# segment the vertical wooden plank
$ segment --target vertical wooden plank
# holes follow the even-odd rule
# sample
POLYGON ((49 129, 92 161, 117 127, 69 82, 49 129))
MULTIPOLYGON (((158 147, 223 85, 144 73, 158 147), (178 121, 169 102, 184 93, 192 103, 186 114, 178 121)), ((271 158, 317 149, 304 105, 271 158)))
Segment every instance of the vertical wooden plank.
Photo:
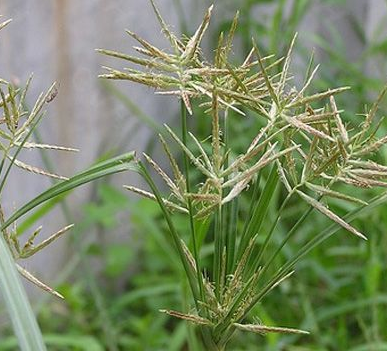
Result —
MULTIPOLYGON (((366 35, 366 39, 369 45, 377 45, 387 41, 387 1, 383 0, 369 0, 369 10, 365 25, 366 35)), ((387 66, 386 53, 382 50, 377 54, 375 53, 366 63, 366 75, 380 79, 384 79, 387 83, 387 66)))
MULTIPOLYGON (((149 2, 142 0, 116 0, 112 1, 100 0, 0 0, 0 11, 7 17, 12 17, 15 21, 0 34, 0 75, 10 79, 14 77, 22 81, 26 80, 32 70, 35 76, 28 101, 31 106, 40 91, 44 90, 55 80, 60 84, 58 97, 47 106, 48 110, 47 118, 43 122, 40 130, 45 142, 79 147, 82 151, 79 155, 70 154, 50 153, 57 171, 66 175, 70 175, 92 163, 102 153, 117 146, 117 141, 123 138, 133 125, 133 120, 126 108, 104 90, 97 78, 103 64, 119 65, 118 61, 113 62, 95 53, 94 48, 103 47, 131 52, 131 46, 135 44, 124 32, 125 28, 130 28, 151 41, 166 46, 149 2)), ((168 120, 175 112, 176 101, 171 105, 167 99, 153 95, 153 90, 125 82, 116 85, 149 115, 161 120, 168 120)), ((50 181, 38 176, 15 171, 12 176, 5 195, 8 213, 36 195, 49 185, 50 181)), ((46 252, 31 259, 25 264, 49 283, 66 260, 65 241, 61 240, 50 248, 46 252)), ((132 149, 141 150, 146 144, 149 134, 149 129, 141 128, 132 140, 125 140, 125 151, 132 149)), ((46 224, 41 239, 57 229, 64 223, 59 210, 44 219, 46 224)), ((71 203, 75 213, 80 213, 76 209, 91 198, 93 189, 85 187, 74 196, 71 203)), ((161 11, 169 23, 178 23, 175 12, 170 9, 173 0, 159 1, 161 11)), ((25 152, 23 160, 42 167, 39 152, 25 152)), ((118 185, 130 182, 130 175, 126 174, 116 181, 118 185)), ((41 292, 31 289, 39 296, 41 292)))

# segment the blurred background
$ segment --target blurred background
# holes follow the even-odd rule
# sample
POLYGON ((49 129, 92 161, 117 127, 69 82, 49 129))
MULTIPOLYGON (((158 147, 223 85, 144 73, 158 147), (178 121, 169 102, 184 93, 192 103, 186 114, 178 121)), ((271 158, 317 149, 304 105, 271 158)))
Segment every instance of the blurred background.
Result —
MULTIPOLYGON (((46 236, 70 222, 78 223, 72 232, 23 265, 63 294, 67 299, 61 302, 26 284, 51 350, 186 350, 187 327, 156 312, 162 307, 181 309, 186 300, 186 287, 176 283, 180 269, 168 256, 163 239, 164 224, 156 205, 125 192, 120 185, 138 183, 138 179, 128 173, 95 183, 50 206, 46 212, 28 218, 20 225, 27 233, 43 223, 46 236)), ((158 157, 154 135, 166 120, 173 125, 179 105, 175 99, 154 95, 152 90, 126 82, 109 82, 98 80, 97 75, 103 72, 101 66, 118 64, 96 53, 94 49, 102 48, 131 53, 133 42, 123 30, 130 29, 159 47, 167 47, 149 2, 144 0, 0 0, 0 16, 14 21, 0 33, 0 77, 22 84, 33 71, 34 75, 28 102, 32 105, 40 92, 46 90, 54 80, 58 82, 59 91, 35 137, 49 143, 80 148, 77 154, 24 153, 25 160, 60 174, 71 175, 102 158, 130 150, 145 151, 158 157)), ((311 53, 315 51, 315 62, 322 64, 314 85, 315 91, 350 84, 353 90, 341 97, 339 103, 347 119, 356 121, 356 113, 362 113, 387 80, 387 0, 217 0, 208 35, 204 42, 204 55, 210 58, 220 32, 227 30, 236 11, 240 9, 240 21, 234 46, 234 60, 239 63, 250 49, 251 37, 255 38, 265 53, 284 54, 295 32, 299 32, 293 66, 295 81, 302 81, 311 53)), ((232 350, 387 350, 387 209, 380 207, 362 222, 356 224, 369 235, 369 243, 348 240, 343 232, 320 247, 299 265, 296 275, 259 307, 259 318, 268 323, 304 328, 312 332, 310 337, 254 336, 246 335, 232 350)), ((192 34, 211 2, 204 0, 158 0, 157 4, 165 19, 176 32, 192 34)), ((8 214, 49 186, 50 180, 14 171, 5 196, 5 209, 8 214)), ((6 315, 1 307, 0 350, 16 350, 6 315)), ((241 137, 240 144, 251 137, 251 122, 241 123, 235 117, 232 127, 241 137)), ((197 118, 191 119, 191 127, 204 138, 207 134, 196 107, 197 118)), ((326 225, 326 220, 317 216, 312 226, 303 229, 311 235, 326 225)), ((297 207, 289 210, 289 217, 297 216, 297 207)), ((387 110, 384 103, 381 114, 387 110)))

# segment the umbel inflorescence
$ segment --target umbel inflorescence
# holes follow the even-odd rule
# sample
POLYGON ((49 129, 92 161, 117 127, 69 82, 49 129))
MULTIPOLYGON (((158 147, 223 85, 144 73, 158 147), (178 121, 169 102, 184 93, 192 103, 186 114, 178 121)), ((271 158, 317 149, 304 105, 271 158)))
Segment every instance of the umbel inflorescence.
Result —
POLYGON ((139 45, 132 48, 141 55, 136 56, 107 50, 97 51, 132 63, 135 68, 115 69, 106 67, 108 73, 101 78, 128 80, 155 88, 157 94, 175 95, 180 98, 189 114, 193 114, 191 100, 198 100, 212 119, 211 137, 203 141, 187 131, 183 120, 183 132, 180 138, 170 127, 165 126, 166 133, 180 148, 184 157, 203 176, 198 184, 190 185, 188 168, 181 170, 170 149, 170 142, 160 135, 160 139, 171 166, 171 176, 148 155, 144 157, 162 178, 170 190, 170 195, 162 199, 153 186, 151 192, 127 185, 128 189, 146 197, 159 201, 168 219, 175 210, 187 214, 193 223, 214 219, 214 262, 212 278, 203 275, 198 248, 193 245, 193 253, 181 239, 175 239, 175 244, 183 254, 181 258, 188 276, 198 277, 197 282, 191 286, 196 304, 195 313, 187 314, 171 311, 166 311, 172 315, 204 326, 216 345, 223 348, 236 328, 261 333, 272 332, 303 333, 299 330, 264 326, 260 324, 241 324, 248 312, 271 290, 291 274, 291 269, 281 272, 264 284, 261 278, 280 250, 294 233, 292 229, 280 248, 267 262, 263 262, 262 257, 274 232, 282 210, 292 197, 297 197, 350 232, 364 239, 363 234, 327 207, 325 200, 334 197, 366 207, 366 201, 341 191, 340 183, 362 188, 386 187, 387 167, 372 161, 373 155, 387 142, 387 136, 377 137, 380 125, 376 117, 378 107, 387 90, 386 86, 372 107, 355 126, 344 122, 341 117, 342 111, 336 105, 335 96, 350 87, 340 87, 313 94, 307 94, 319 67, 309 67, 302 87, 297 89, 293 84, 290 68, 294 38, 285 57, 263 56, 253 39, 250 53, 238 67, 230 61, 234 35, 237 28, 238 13, 235 17, 228 34, 220 34, 214 57, 211 61, 204 58, 200 45, 209 24, 213 7, 208 9, 202 22, 192 37, 179 39, 170 30, 152 0, 153 8, 171 48, 169 52, 160 49, 130 31, 126 31, 139 45), (256 179, 261 170, 269 167, 275 171, 270 174, 280 179, 286 193, 277 218, 257 254, 256 241, 259 231, 230 232, 222 226, 225 217, 229 217, 236 200, 256 179), (228 113, 231 109, 241 115, 255 113, 262 119, 263 126, 258 128, 254 139, 246 146, 244 152, 235 157, 226 138, 228 113), (192 138, 196 153, 187 146, 187 137, 192 138))
MULTIPOLYGON (((26 98, 32 79, 32 75, 26 83, 24 87, 19 87, 5 80, 0 78, 0 150, 1 154, 0 167, 0 225, 4 225, 5 221, 2 205, 4 202, 2 193, 13 165, 25 171, 61 180, 66 180, 66 177, 56 174, 26 163, 19 159, 23 150, 48 150, 73 152, 79 150, 61 146, 38 143, 33 140, 33 131, 45 115, 44 107, 54 99, 57 93, 57 89, 55 83, 50 87, 47 92, 40 95, 30 111, 26 105, 26 98)), ((68 231, 74 225, 69 225, 61 229, 44 240, 40 244, 35 244, 35 240, 41 231, 43 226, 40 226, 31 233, 24 245, 20 244, 18 228, 15 222, 11 230, 6 228, 2 230, 2 234, 11 251, 13 258, 18 261, 30 257, 44 248, 68 231)), ((43 283, 19 264, 16 264, 19 273, 34 284, 58 297, 63 297, 47 285, 43 283)), ((12 21, 11 20, 0 23, 0 30, 12 21)))

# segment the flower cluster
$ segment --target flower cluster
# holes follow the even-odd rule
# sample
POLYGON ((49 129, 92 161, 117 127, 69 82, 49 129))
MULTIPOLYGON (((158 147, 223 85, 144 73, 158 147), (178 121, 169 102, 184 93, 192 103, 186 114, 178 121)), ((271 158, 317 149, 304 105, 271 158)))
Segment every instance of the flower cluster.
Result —
MULTIPOLYGON (((189 276, 198 276, 201 299, 196 305, 197 314, 185 314, 173 311, 164 311, 173 316, 211 327, 213 340, 224 346, 235 328, 260 333, 272 332, 293 333, 304 333, 300 330, 245 324, 240 324, 250 309, 272 289, 293 273, 289 271, 281 272, 257 293, 257 286, 262 276, 295 229, 284 240, 280 247, 264 265, 261 260, 284 206, 291 197, 298 196, 309 205, 350 232, 364 239, 364 235, 331 210, 322 200, 333 197, 365 206, 367 202, 343 192, 343 187, 335 187, 338 182, 363 188, 386 187, 387 167, 375 162, 373 156, 387 141, 387 137, 378 137, 380 124, 376 117, 378 107, 387 91, 385 87, 363 121, 354 126, 343 122, 342 115, 336 104, 335 96, 350 87, 340 87, 317 93, 308 94, 318 68, 309 68, 301 89, 293 86, 290 71, 292 52, 296 37, 291 41, 286 57, 262 56, 254 40, 250 52, 238 67, 229 59, 239 14, 234 17, 228 36, 220 34, 212 63, 204 58, 199 46, 209 25, 213 6, 208 9, 202 22, 192 37, 179 39, 168 28, 152 0, 153 7, 162 29, 172 48, 171 52, 165 52, 132 33, 127 33, 142 46, 133 48, 143 56, 139 57, 108 50, 97 50, 102 53, 143 67, 140 69, 126 68, 122 71, 111 68, 101 78, 128 80, 155 88, 157 93, 175 95, 181 98, 187 111, 192 114, 191 99, 198 99, 212 119, 211 137, 201 141, 192 133, 188 134, 195 149, 188 147, 185 132, 181 138, 166 124, 164 133, 179 146, 185 157, 201 175, 200 181, 192 189, 188 179, 189 172, 181 170, 169 147, 170 143, 160 134, 161 143, 169 160, 173 176, 168 175, 150 156, 145 155, 146 160, 162 178, 170 190, 170 196, 161 199, 152 187, 153 193, 131 186, 126 189, 157 201, 171 211, 180 211, 191 217, 191 230, 195 241, 194 219, 200 222, 214 214, 214 283, 202 274, 195 245, 193 255, 184 242, 175 238, 175 244, 184 256, 182 260, 189 276), (259 172, 269 165, 275 170, 287 194, 277 218, 259 251, 255 252, 257 232, 245 230, 237 240, 237 232, 230 234, 230 223, 222 228, 223 212, 230 213, 228 204, 233 202, 255 181, 259 172), (263 120, 253 139, 242 154, 236 155, 227 138, 226 121, 231 110, 241 115, 255 113, 263 120), (231 244, 225 238, 228 234, 231 244)), ((261 223, 265 214, 261 214, 261 223)))
MULTIPOLYGON (((58 91, 55 83, 50 87, 47 92, 40 95, 31 110, 27 109, 26 98, 32 77, 30 77, 23 88, 18 87, 4 79, 0 79, 0 150, 1 154, 0 167, 0 200, 2 197, 2 192, 12 167, 15 166, 29 172, 42 175, 61 180, 66 180, 66 177, 56 174, 26 163, 20 160, 19 156, 22 151, 28 149, 37 149, 67 151, 79 151, 76 149, 54 145, 33 142, 33 131, 45 114, 44 110, 44 106, 52 101, 56 96, 58 91)), ((24 259, 29 257, 41 250, 68 231, 73 225, 67 226, 52 235, 37 245, 34 244, 34 240, 41 231, 42 227, 38 227, 30 236, 24 245, 20 244, 18 231, 16 225, 11 229, 3 229, 2 234, 10 249, 15 260, 24 259)), ((22 275, 31 282, 56 296, 61 297, 61 295, 43 283, 17 263, 17 268, 22 275)), ((0 202, 0 224, 3 225, 5 220, 1 204, 0 202)), ((0 30, 11 21, 9 20, 0 24, 0 30)))
MULTIPOLYGON (((312 206, 355 234, 364 236, 340 219, 325 206, 309 195, 308 190, 318 196, 335 197, 361 204, 365 201, 330 189, 336 183, 341 182, 360 187, 385 186, 383 179, 387 176, 387 168, 367 159, 387 141, 386 137, 376 139, 377 127, 372 129, 378 106, 386 91, 386 87, 381 93, 375 104, 367 114, 360 130, 345 125, 339 116, 343 112, 337 108, 334 96, 350 88, 341 87, 310 95, 306 94, 319 67, 317 66, 309 72, 301 89, 290 85, 292 78, 289 72, 292 51, 295 41, 295 36, 285 57, 277 58, 273 55, 263 57, 254 41, 250 52, 242 64, 236 68, 229 61, 233 38, 237 27, 238 13, 235 17, 227 37, 220 35, 213 64, 204 59, 199 46, 208 27, 213 7, 208 9, 201 24, 191 38, 179 40, 169 29, 152 0, 153 7, 165 35, 171 44, 172 52, 168 53, 156 47, 129 31, 126 32, 142 45, 133 48, 147 58, 133 56, 113 51, 98 49, 101 53, 122 59, 144 67, 145 71, 129 68, 122 71, 106 67, 109 73, 101 75, 102 78, 131 80, 157 89, 157 93, 176 95, 182 99, 188 111, 192 115, 191 98, 204 100, 203 104, 212 116, 211 154, 206 153, 204 145, 193 134, 189 134, 200 153, 196 156, 169 127, 165 126, 167 132, 187 156, 191 162, 203 175, 204 181, 198 184, 196 193, 187 193, 184 176, 163 137, 160 138, 173 170, 173 179, 146 154, 147 159, 164 180, 172 192, 170 198, 164 200, 169 209, 187 212, 187 198, 193 199, 197 218, 204 218, 212 213, 217 207, 230 201, 248 187, 260 169, 275 162, 282 181, 289 193, 296 193, 312 206), (244 116, 246 111, 256 112, 267 122, 258 132, 245 152, 233 160, 229 160, 230 151, 223 141, 219 115, 222 108, 225 114, 231 109, 244 116)), ((153 199, 153 194, 128 185, 128 189, 153 199)))

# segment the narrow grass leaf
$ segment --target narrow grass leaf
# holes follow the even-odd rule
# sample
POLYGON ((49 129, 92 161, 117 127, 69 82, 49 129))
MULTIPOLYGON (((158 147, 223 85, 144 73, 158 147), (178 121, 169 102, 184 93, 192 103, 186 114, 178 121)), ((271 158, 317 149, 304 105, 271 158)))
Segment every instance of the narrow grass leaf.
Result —
POLYGON ((244 252, 248 246, 249 242, 253 236, 259 232, 262 224, 266 216, 269 206, 269 204, 273 196, 278 183, 278 174, 275 166, 273 166, 270 173, 268 177, 264 188, 261 194, 257 203, 254 207, 252 215, 248 222, 246 229, 243 233, 241 239, 238 249, 237 257, 241 258, 244 252))
POLYGON ((44 202, 75 188, 82 185, 100 178, 120 172, 137 169, 134 163, 134 153, 130 152, 114 158, 99 163, 69 179, 56 184, 23 206, 9 217, 1 226, 0 230, 3 230, 13 223, 22 216, 32 209, 38 206, 44 202))
MULTIPOLYGON (((19 274, 12 256, 2 235, 0 235, 0 291, 12 322, 14 331, 17 337, 19 345, 21 351, 46 351, 41 332, 38 325, 25 291, 23 286, 19 278, 19 274)), ((2 233, 4 228, 3 227, 1 231, 2 233)))

